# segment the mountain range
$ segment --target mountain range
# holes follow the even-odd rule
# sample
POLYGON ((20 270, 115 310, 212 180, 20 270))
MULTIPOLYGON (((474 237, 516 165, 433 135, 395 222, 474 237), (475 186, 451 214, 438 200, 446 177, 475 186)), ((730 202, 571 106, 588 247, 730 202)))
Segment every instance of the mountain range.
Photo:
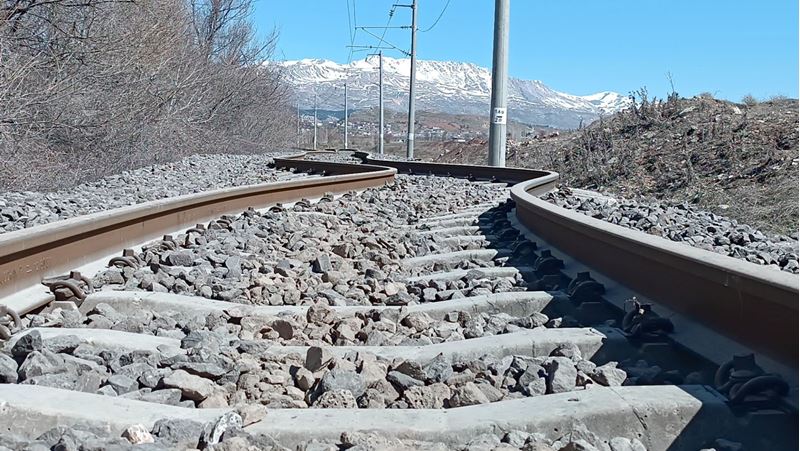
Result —
MULTIPOLYGON (((375 107, 378 101, 378 56, 343 64, 321 59, 306 59, 276 63, 283 69, 285 77, 293 88, 302 110, 313 109, 315 92, 317 97, 317 107, 322 110, 339 111, 344 110, 344 84, 347 83, 348 109, 353 110, 375 107)), ((618 93, 606 91, 584 96, 573 95, 553 90, 540 81, 509 78, 508 119, 528 124, 570 129, 585 125, 603 116, 610 115, 630 105, 630 99, 618 93)), ((491 71, 471 63, 417 60, 416 108, 420 110, 453 114, 488 115, 491 91, 491 71)), ((384 56, 384 104, 386 109, 407 110, 410 59, 397 59, 384 56)))

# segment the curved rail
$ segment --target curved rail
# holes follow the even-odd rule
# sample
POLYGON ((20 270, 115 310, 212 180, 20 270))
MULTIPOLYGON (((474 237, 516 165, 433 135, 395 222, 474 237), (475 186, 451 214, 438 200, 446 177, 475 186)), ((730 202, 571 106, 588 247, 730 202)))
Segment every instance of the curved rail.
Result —
POLYGON ((626 228, 554 205, 535 196, 531 191, 538 188, 535 180, 512 187, 511 194, 516 202, 518 219, 535 233, 565 252, 589 265, 602 267, 605 274, 669 307, 729 336, 759 351, 797 367, 798 351, 798 277, 794 275, 626 228))
POLYGON ((606 275, 669 308, 698 321, 724 335, 787 364, 794 368, 798 368, 798 276, 629 229, 554 205, 537 197, 555 187, 558 173, 525 169, 399 161, 379 160, 364 152, 357 152, 358 156, 370 164, 394 167, 400 172, 442 175, 463 176, 517 183, 511 190, 511 197, 515 200, 517 219, 534 233, 552 245, 589 266, 600 268, 606 275))
POLYGON ((515 184, 529 181, 536 185, 532 188, 531 195, 543 194, 555 188, 559 176, 557 172, 520 168, 512 168, 472 165, 464 165, 437 163, 382 160, 372 158, 371 154, 364 152, 355 152, 356 156, 371 165, 389 166, 397 169, 398 171, 420 175, 430 174, 443 176, 462 177, 477 180, 485 180, 515 184))
POLYGON ((225 214, 238 213, 250 207, 258 208, 280 202, 287 202, 316 197, 329 193, 339 193, 382 185, 393 180, 397 170, 385 167, 346 165, 296 160, 291 158, 275 158, 276 167, 324 172, 328 177, 229 188, 159 200, 68 219, 0 235, 0 300, 21 314, 36 309, 49 301, 48 297, 26 296, 11 300, 5 298, 38 284, 45 278, 65 273, 77 267, 117 253, 126 248, 225 214))
MULTIPOLYGON (((798 281, 796 276, 628 229, 550 204, 536 197, 554 188, 558 180, 558 173, 527 169, 382 160, 374 159, 368 153, 355 152, 367 165, 303 160, 303 154, 275 159, 275 166, 324 173, 330 177, 224 189, 151 202, 66 220, 0 235, 0 298, 37 284, 46 276, 64 273, 80 265, 118 252, 125 247, 226 214, 275 203, 381 185, 392 180, 398 171, 515 183, 510 194, 517 204, 516 214, 521 223, 554 246, 589 265, 602 268, 605 274, 655 300, 759 351, 797 367, 798 303, 798 281)), ((47 300, 35 299, 11 306, 24 312, 41 306, 47 300)))
MULTIPOLYGON (((559 176, 552 171, 374 160, 368 154, 358 153, 370 165, 303 160, 305 154, 275 159, 275 166, 319 173, 328 177, 225 189, 151 202, 0 235, 0 296, 15 293, 11 307, 24 314, 50 300, 20 295, 16 290, 40 283, 44 276, 60 274, 92 260, 86 271, 111 254, 176 230, 189 237, 195 223, 255 207, 382 185, 393 180, 398 171, 514 183, 511 192, 519 221, 550 244, 600 268, 609 276, 718 329, 732 334, 753 328, 753 321, 769 321, 774 330, 736 336, 745 342, 797 363, 789 339, 797 335, 797 283, 793 276, 619 227, 545 202, 536 196, 554 188, 559 176)), ((700 385, 595 388, 444 410, 354 410, 343 416, 343 410, 279 409, 267 421, 250 424, 246 430, 267 433, 292 446, 309 438, 308 431, 296 425, 338 417, 314 433, 318 439, 335 439, 354 424, 360 430, 398 437, 439 441, 457 445, 478 434, 508 430, 547 430, 554 440, 570 428, 578 417, 605 437, 628 435, 634 423, 637 436, 651 449, 696 448, 709 437, 752 426, 734 411, 717 391, 700 385), (408 425, 412 418, 422 418, 409 436, 408 425)), ((0 383, 0 394, 6 410, 0 428, 35 436, 56 425, 90 424, 117 434, 132 424, 144 424, 147 430, 164 417, 214 421, 227 410, 178 407, 41 386, 0 383)), ((621 330, 599 326, 595 328, 539 328, 426 346, 350 347, 346 343, 327 349, 333 356, 365 352, 394 361, 398 358, 422 365, 438 355, 448 361, 473 359, 486 354, 499 358, 513 354, 532 357, 553 355, 554 349, 568 343, 583 355, 604 362, 614 355, 657 356, 664 348, 649 349, 631 344, 621 330)), ((289 310, 304 316, 304 306, 239 306, 226 302, 154 293, 110 293, 89 295, 80 306, 83 313, 104 302, 123 315, 145 310, 225 313, 237 318, 257 314, 272 316, 289 310)), ((337 315, 366 308, 424 312, 439 320, 456 310, 537 313, 556 302, 554 295, 542 292, 510 292, 401 307, 350 306, 334 308, 337 315)), ((168 357, 180 351, 178 339, 115 330, 34 328, 28 332, 51 338, 67 335, 102 346, 116 346, 127 351, 159 351, 168 357)), ((456 251, 403 260, 403 264, 426 266, 435 261, 479 260, 509 254, 505 232, 489 240, 490 232, 479 237, 498 249, 456 251)), ((485 216, 485 207, 457 212, 455 223, 479 224, 477 230, 502 230, 516 220, 507 217, 511 203, 505 202, 485 216)), ((753 389, 779 386, 783 395, 788 384, 770 374, 732 387, 727 394, 734 402, 753 389)), ((505 267, 481 266, 482 270, 529 272, 522 265, 535 258, 535 242, 524 242, 514 248, 515 259, 505 267)), ((312 355, 310 346, 275 346, 261 349, 254 340, 246 353, 312 355)), ((745 366, 734 360, 716 372, 733 382, 745 366)), ((796 416, 769 417, 775 431, 796 423, 796 416)), ((115 263, 137 267, 144 263, 129 249, 115 263)), ((438 223, 446 230, 449 214, 428 217, 427 224, 438 223)), ((0 321, 7 312, 19 327, 19 319, 0 302, 0 321)), ((409 221, 409 229, 422 236, 428 228, 409 221)), ((62 278, 51 278, 48 283, 69 286, 62 278)), ((578 286, 587 279, 577 276, 568 286, 578 286)), ((166 248, 176 249, 175 240, 165 238, 166 248)), ((10 347, 25 334, 8 337, 10 347)), ((548 259, 543 250, 534 267, 548 259)), ((413 281, 421 276, 404 278, 406 286, 413 281)), ((233 222, 232 217, 223 217, 218 223, 233 222)), ((453 272, 432 274, 436 278, 453 272)), ((564 295, 557 302, 569 302, 564 295)))

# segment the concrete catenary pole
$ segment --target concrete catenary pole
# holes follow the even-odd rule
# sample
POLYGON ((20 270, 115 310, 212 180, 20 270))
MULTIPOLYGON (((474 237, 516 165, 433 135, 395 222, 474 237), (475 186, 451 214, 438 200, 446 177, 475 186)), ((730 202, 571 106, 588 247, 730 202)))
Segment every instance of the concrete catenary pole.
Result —
POLYGON ((489 136, 489 166, 505 167, 506 157, 507 104, 508 54, 509 28, 509 6, 510 0, 495 0, 494 34, 493 55, 492 80, 490 129, 489 136))
POLYGON ((410 63, 409 107, 408 114, 407 150, 407 159, 413 159, 414 155, 414 142, 415 138, 414 133, 415 109, 415 95, 416 73, 416 35, 417 29, 416 25, 417 21, 417 0, 413 0, 411 7, 412 11, 411 40, 410 63))
POLYGON ((383 68, 382 51, 378 51, 379 61, 379 120, 378 147, 378 153, 383 156, 384 153, 384 112, 383 89, 383 68))
POLYGON ((348 149, 348 113, 347 90, 347 82, 344 85, 344 137, 343 141, 344 145, 344 149, 348 149))
POLYGON ((314 124, 313 145, 313 149, 317 151, 317 95, 315 92, 314 101, 314 124))

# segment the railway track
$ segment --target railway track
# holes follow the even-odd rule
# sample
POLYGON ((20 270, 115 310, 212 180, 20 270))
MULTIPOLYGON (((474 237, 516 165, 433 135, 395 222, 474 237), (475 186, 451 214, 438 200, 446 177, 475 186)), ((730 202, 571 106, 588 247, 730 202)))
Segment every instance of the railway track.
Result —
POLYGON ((364 449, 646 449, 650 450, 729 449, 797 449, 797 279, 788 274, 773 274, 733 259, 660 242, 561 210, 534 197, 554 187, 558 174, 541 171, 374 160, 368 154, 315 154, 275 160, 276 167, 313 172, 324 177, 218 191, 135 206, 0 235, 0 288, 8 333, 0 363, 0 445, 13 449, 39 444, 62 449, 81 443, 104 449, 154 441, 153 447, 224 449, 333 449, 360 446, 364 449))

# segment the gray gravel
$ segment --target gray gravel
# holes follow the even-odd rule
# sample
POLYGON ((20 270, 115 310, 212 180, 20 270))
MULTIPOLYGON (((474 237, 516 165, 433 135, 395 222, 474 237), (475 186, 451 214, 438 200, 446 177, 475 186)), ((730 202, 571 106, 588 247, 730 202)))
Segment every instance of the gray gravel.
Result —
MULTIPOLYGON (((235 307, 223 314, 195 315, 138 311, 133 315, 123 315, 101 303, 85 316, 72 309, 59 308, 25 318, 25 326, 82 327, 117 330, 179 339, 187 354, 135 353, 78 344, 73 339, 39 340, 28 336, 6 352, 17 360, 6 359, 6 382, 52 386, 189 407, 240 406, 256 402, 270 407, 411 408, 447 408, 582 389, 591 384, 621 385, 628 376, 613 363, 597 367, 573 345, 558 349, 549 357, 510 356, 500 359, 490 356, 466 362, 452 362, 437 358, 430 362, 388 361, 360 352, 346 358, 332 358, 322 350, 329 345, 422 345, 514 332, 527 328, 567 325, 575 322, 539 314, 519 318, 504 314, 473 314, 457 310, 440 321, 421 313, 372 312, 340 318, 329 305, 359 304, 363 305, 410 304, 524 289, 524 281, 513 278, 490 279, 477 270, 451 282, 402 282, 405 275, 453 269, 447 266, 406 268, 402 259, 452 250, 452 246, 416 227, 426 217, 462 211, 471 205, 492 205, 508 197, 506 186, 422 176, 399 176, 395 184, 312 204, 301 200, 289 210, 277 207, 263 213, 249 211, 198 234, 178 235, 175 242, 157 241, 138 254, 143 266, 109 269, 94 279, 97 286, 197 294, 228 301, 264 304, 304 304, 313 306, 305 316, 251 317, 237 315, 235 307), (263 347, 277 344, 316 346, 305 355, 268 356, 263 347)), ((469 269, 493 266, 494 261, 460 261, 450 266, 469 269)))
MULTIPOLYGON (((332 356, 326 348, 312 347, 305 354, 273 355, 266 351, 275 341, 263 339, 244 340, 225 332, 226 318, 161 315, 151 316, 145 312, 122 322, 128 327, 136 322, 157 322, 166 327, 192 329, 179 342, 185 353, 167 349, 156 352, 126 351, 120 348, 82 343, 74 335, 42 339, 37 330, 26 335, 35 339, 5 347, 2 362, 4 383, 37 385, 191 408, 236 407, 258 404, 273 408, 425 408, 442 409, 586 389, 592 386, 621 386, 628 375, 613 362, 598 366, 583 358, 575 345, 565 345, 553 351, 549 357, 508 356, 500 358, 489 355, 467 361, 450 361, 441 355, 427 362, 388 360, 366 352, 352 353, 343 358, 332 356)), ((90 327, 117 326, 108 317, 95 311, 89 315, 90 327)))
POLYGON ((587 215, 629 228, 634 229, 710 251, 796 274, 800 266, 798 262, 798 242, 796 232, 793 236, 775 235, 769 236, 749 226, 736 221, 710 212, 697 209, 687 204, 676 204, 648 202, 614 198, 606 195, 594 195, 588 192, 563 188, 546 195, 544 199, 559 206, 581 212, 587 215))
POLYGON ((270 168, 273 156, 281 155, 279 152, 262 155, 195 155, 178 162, 147 167, 111 176, 65 190, 53 192, 0 192, 0 233, 16 230, 87 214, 169 197, 227 187, 273 182, 303 176, 270 168))
POLYGON ((188 294, 237 303, 279 305, 309 305, 320 302, 330 305, 401 305, 525 289, 523 278, 487 278, 479 272, 470 273, 458 280, 434 283, 421 282, 407 286, 401 282, 405 277, 432 270, 443 271, 456 266, 461 269, 475 269, 498 264, 494 261, 482 262, 460 261, 455 265, 436 265, 432 268, 403 266, 402 260, 422 255, 473 248, 482 244, 474 242, 463 244, 442 241, 435 237, 422 235, 415 227, 421 217, 458 212, 472 205, 496 204, 507 197, 507 188, 497 185, 473 183, 464 180, 400 175, 394 184, 312 204, 302 201, 287 209, 277 207, 263 213, 252 211, 230 219, 230 223, 213 227, 201 233, 178 234, 173 243, 155 242, 144 247, 139 256, 141 267, 111 268, 95 277, 95 286, 112 286, 125 289, 188 294))
POLYGON ((562 317, 551 320, 543 313, 534 313, 529 316, 514 316, 504 313, 471 313, 466 310, 456 308, 443 320, 434 319, 424 313, 408 313, 398 310, 382 311, 372 310, 354 315, 339 316, 334 309, 322 303, 312 306, 305 315, 284 314, 277 316, 257 315, 243 315, 233 306, 227 312, 198 317, 174 312, 160 313, 156 311, 138 310, 132 315, 119 314, 112 306, 101 303, 85 316, 64 309, 26 315, 22 322, 24 327, 58 327, 108 329, 179 339, 183 339, 193 330, 225 333, 241 340, 267 340, 284 345, 315 346, 419 346, 506 334, 541 327, 556 328, 574 324, 574 320, 568 318, 567 325, 562 317))
MULTIPOLYGON (((316 161, 329 161, 347 163, 353 163, 358 164, 363 163, 361 159, 354 156, 356 152, 348 151, 337 151, 337 152, 314 154, 306 155, 305 159, 316 161)), ((377 160, 394 161, 419 161, 415 159, 409 160, 404 156, 389 154, 380 155, 375 152, 371 152, 370 157, 377 160)))
POLYGON ((414 159, 410 160, 403 155, 385 154, 381 155, 375 152, 371 152, 371 158, 378 160, 393 161, 419 161, 418 159, 414 159))
MULTIPOLYGON (((597 365, 583 358, 575 345, 564 345, 545 357, 510 356, 499 358, 488 355, 468 361, 448 361, 440 356, 428 362, 386 360, 365 352, 353 352, 342 358, 330 356, 324 347, 340 345, 420 345, 510 333, 526 328, 575 326, 575 320, 536 314, 526 317, 456 311, 439 321, 422 314, 370 312, 349 317, 337 315, 330 305, 406 305, 528 289, 521 277, 488 278, 480 269, 506 264, 505 258, 433 264, 425 267, 406 267, 404 259, 444 252, 511 245, 514 239, 498 228, 494 242, 448 240, 424 233, 424 217, 462 212, 471 206, 496 204, 508 197, 504 186, 444 178, 400 175, 394 184, 315 203, 300 201, 290 208, 276 207, 264 212, 248 211, 196 233, 178 234, 173 242, 156 241, 141 249, 138 267, 111 268, 95 276, 94 285, 108 289, 142 290, 196 295, 235 303, 313 306, 305 316, 248 317, 234 309, 206 316, 141 310, 126 316, 101 303, 85 315, 65 305, 24 317, 25 326, 111 329, 178 339, 185 353, 160 348, 160 352, 135 352, 80 343, 76 336, 42 339, 35 332, 0 353, 0 382, 41 385, 193 408, 233 407, 237 410, 207 424, 162 420, 151 429, 132 424, 120 437, 78 428, 57 428, 37 437, 0 436, 0 448, 78 449, 79 443, 92 449, 122 449, 149 442, 147 449, 287 449, 270 438, 245 434, 240 427, 264 419, 268 408, 449 408, 584 389, 599 385, 615 386, 634 383, 679 383, 684 380, 664 377, 668 372, 643 360, 597 365), (455 269, 471 270, 458 280, 406 283, 405 277, 455 269), (271 356, 264 350, 274 345, 314 345, 305 355, 271 356)), ((606 442, 578 423, 568 435, 554 440, 519 430, 482 435, 454 449, 467 450, 645 450, 636 438, 617 437, 606 442)), ((378 449, 450 449, 441 444, 391 440, 376 434, 344 433, 336 443, 304 442, 299 450, 378 449)), ((240 181, 233 170, 224 180, 240 181)), ((352 158, 345 153, 320 158, 352 158)), ((267 171, 253 177, 275 176, 267 171)))
POLYGON ((304 157, 305 160, 318 161, 335 162, 353 164, 361 164, 362 160, 354 156, 354 152, 350 151, 338 151, 336 152, 308 154, 304 157))

